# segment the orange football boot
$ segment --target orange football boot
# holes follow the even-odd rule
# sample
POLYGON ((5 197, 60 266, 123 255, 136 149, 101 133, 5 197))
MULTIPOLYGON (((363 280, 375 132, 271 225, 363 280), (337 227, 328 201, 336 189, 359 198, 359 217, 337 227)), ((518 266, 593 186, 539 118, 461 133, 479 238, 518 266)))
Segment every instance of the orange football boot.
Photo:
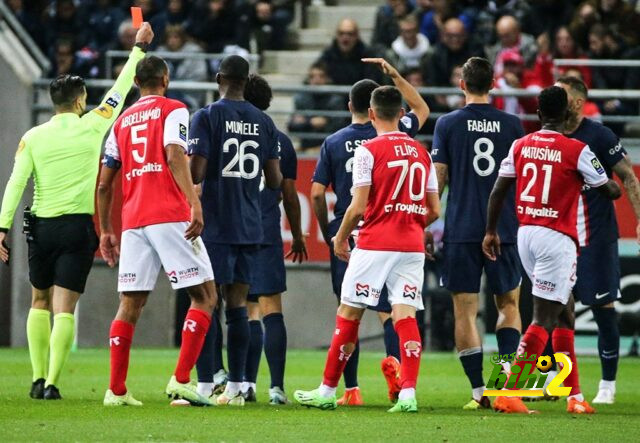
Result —
POLYGON ((585 400, 580 402, 574 398, 569 398, 567 404, 567 412, 575 414, 593 414, 597 411, 585 400))
POLYGON ((495 399, 493 407, 495 411, 499 412, 508 413, 522 413, 527 414, 531 413, 524 403, 520 397, 510 397, 500 396, 495 399))
POLYGON ((394 402, 398 400, 398 396, 401 389, 399 384, 400 364, 396 358, 392 356, 386 356, 381 362, 381 369, 382 371, 388 386, 388 396, 390 401, 394 402))
POLYGON ((337 400, 337 404, 343 406, 360 406, 364 404, 359 387, 354 388, 346 389, 344 394, 341 398, 337 400))

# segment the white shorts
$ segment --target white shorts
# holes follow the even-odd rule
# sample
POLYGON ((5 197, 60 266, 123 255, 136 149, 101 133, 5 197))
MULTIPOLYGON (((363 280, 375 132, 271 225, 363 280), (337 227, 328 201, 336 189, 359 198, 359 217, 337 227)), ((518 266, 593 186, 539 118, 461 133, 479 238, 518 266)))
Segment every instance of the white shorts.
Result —
POLYGON ((518 231, 518 249, 522 264, 532 283, 532 294, 537 297, 566 304, 576 281, 577 250, 575 242, 568 236, 557 231, 541 226, 521 226, 518 231))
POLYGON ((162 266, 173 288, 177 289, 194 286, 214 279, 213 271, 207 252, 201 237, 189 242, 183 237, 189 222, 177 222, 151 225, 140 228, 126 230, 122 233, 118 285, 118 292, 145 291, 150 291, 154 288, 161 265, 162 266))
POLYGON ((341 303, 358 308, 365 308, 369 306, 377 306, 383 286, 386 285, 388 292, 388 300, 391 305, 402 304, 411 306, 419 310, 424 309, 421 292, 424 278, 424 265, 425 257, 424 253, 367 250, 355 248, 352 252, 343 281, 341 291, 341 303))

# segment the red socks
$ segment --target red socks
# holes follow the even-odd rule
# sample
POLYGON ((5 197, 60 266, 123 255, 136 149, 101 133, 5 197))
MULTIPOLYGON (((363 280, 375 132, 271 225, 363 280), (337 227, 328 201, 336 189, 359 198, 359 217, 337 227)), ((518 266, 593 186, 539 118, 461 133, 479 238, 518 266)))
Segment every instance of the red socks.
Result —
POLYGON ((110 365, 111 369, 110 376, 110 388, 115 395, 124 395, 127 391, 125 384, 128 369, 130 350, 135 327, 133 324, 119 320, 114 320, 111 325, 110 332, 110 365))
POLYGON ((211 320, 211 315, 204 311, 198 309, 190 308, 187 314, 183 325, 182 340, 178 362, 174 374, 178 383, 188 383, 190 380, 190 373, 200 354, 203 344, 205 336, 209 328, 211 320))
MULTIPOLYGON (((526 352, 528 356, 534 354, 539 356, 544 352, 548 339, 548 333, 545 328, 535 324, 530 324, 525 333, 520 343, 517 353, 520 354, 526 352)), ((514 366, 520 367, 520 378, 525 379, 529 374, 523 374, 522 370, 527 363, 531 364, 531 362, 525 361, 519 361, 514 366)), ((533 361, 531 373, 535 370, 536 364, 533 361)), ((516 389, 517 382, 512 389, 516 389)))
POLYGON ((402 389, 414 388, 416 387, 420 364, 421 348, 421 339, 416 319, 411 317, 396 321, 395 328, 399 338, 401 359, 400 372, 400 377, 399 384, 402 389))
POLYGON ((574 330, 560 328, 556 328, 552 334, 552 345, 555 352, 560 352, 567 355, 570 359, 572 363, 572 371, 566 378, 563 383, 564 386, 570 386, 572 387, 570 395, 580 394, 579 378, 578 367, 574 347, 574 330))
POLYGON ((347 362, 351 354, 344 353, 344 345, 351 343, 355 345, 358 339, 359 320, 348 320, 338 315, 336 317, 336 327, 327 356, 324 374, 323 384, 330 387, 336 387, 343 372, 347 362))

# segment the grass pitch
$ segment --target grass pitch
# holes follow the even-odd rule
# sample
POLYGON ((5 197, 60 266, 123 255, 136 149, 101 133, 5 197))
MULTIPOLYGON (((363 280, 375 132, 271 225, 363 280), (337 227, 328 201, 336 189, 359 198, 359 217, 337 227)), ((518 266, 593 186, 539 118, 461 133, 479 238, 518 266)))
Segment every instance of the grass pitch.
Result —
MULTIPOLYGON (((109 363, 107 350, 82 350, 72 354, 59 386, 64 399, 59 402, 34 401, 27 397, 30 384, 30 367, 27 350, 0 349, 0 441, 133 441, 150 440, 173 441, 420 441, 511 441, 552 440, 575 441, 638 441, 640 430, 640 386, 640 359, 623 358, 620 362, 617 403, 611 406, 599 406, 595 416, 571 416, 565 412, 565 401, 529 404, 541 414, 530 416, 502 415, 490 411, 474 412, 462 411, 461 406, 469 400, 469 386, 457 359, 453 353, 423 355, 418 395, 419 414, 387 414, 386 385, 379 369, 381 354, 361 352, 360 383, 366 406, 355 408, 342 407, 335 411, 322 411, 304 408, 297 405, 278 407, 268 405, 268 368, 263 358, 258 383, 258 403, 241 408, 223 407, 198 408, 192 407, 170 407, 163 393, 176 361, 177 350, 132 350, 128 387, 145 405, 141 407, 104 408, 101 401, 108 384, 109 363)), ((296 388, 313 389, 319 384, 325 355, 322 351, 290 351, 288 358, 286 389, 290 395, 296 388)), ((600 374, 599 361, 592 356, 579 359, 583 391, 589 401, 595 395, 600 374)))

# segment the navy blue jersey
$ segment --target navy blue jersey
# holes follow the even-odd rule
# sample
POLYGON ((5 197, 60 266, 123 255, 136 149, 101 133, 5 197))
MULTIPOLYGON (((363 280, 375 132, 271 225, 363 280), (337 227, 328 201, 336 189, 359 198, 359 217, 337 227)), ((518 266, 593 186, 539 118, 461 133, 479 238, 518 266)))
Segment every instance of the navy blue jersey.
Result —
MULTIPOLYGON (((612 178, 612 167, 625 157, 626 153, 618 138, 611 130, 600 123, 585 117, 574 133, 568 135, 568 137, 576 139, 588 145, 602 164, 608 177, 612 178)), ((586 202, 588 243, 601 242, 611 242, 617 240, 619 236, 618 226, 613 201, 607 198, 596 190, 586 186, 583 190, 583 197, 586 202)))
MULTIPOLYGON (((498 110, 489 104, 470 104, 439 118, 436 123, 432 151, 432 161, 448 165, 449 188, 445 218, 444 241, 453 243, 482 242, 485 233, 488 199, 497 178, 500 164, 507 155, 513 142, 525 134, 518 118, 513 115, 498 110)), ((512 189, 505 202, 498 226, 498 233, 504 243, 515 243, 518 225, 515 211, 514 194, 512 189)))
MULTIPOLYGON (((281 189, 273 190, 264 185, 261 194, 262 223, 264 232, 264 237, 263 244, 274 244, 282 242, 280 226, 281 214, 279 205, 282 198, 282 193, 281 189)), ((295 150, 289 137, 280 131, 278 132, 280 147, 280 168, 284 179, 296 180, 297 174, 297 156, 295 150)))
MULTIPOLYGON (((322 145, 319 159, 312 180, 327 187, 331 186, 337 198, 334 208, 335 219, 331 224, 339 225, 352 199, 351 191, 352 185, 352 174, 353 158, 356 148, 365 142, 376 137, 377 133, 371 122, 364 124, 352 124, 340 130, 326 138, 322 145)), ((400 120, 399 129, 414 138, 420 128, 417 116, 412 113, 408 113, 400 120)))
POLYGON ((263 230, 261 220, 260 187, 264 165, 267 160, 279 158, 278 132, 272 120, 264 113, 248 102, 222 99, 194 113, 191 124, 189 146, 190 155, 200 155, 208 160, 206 175, 202 185, 202 202, 205 224, 202 237, 205 242, 231 244, 261 244, 263 240, 263 230))

